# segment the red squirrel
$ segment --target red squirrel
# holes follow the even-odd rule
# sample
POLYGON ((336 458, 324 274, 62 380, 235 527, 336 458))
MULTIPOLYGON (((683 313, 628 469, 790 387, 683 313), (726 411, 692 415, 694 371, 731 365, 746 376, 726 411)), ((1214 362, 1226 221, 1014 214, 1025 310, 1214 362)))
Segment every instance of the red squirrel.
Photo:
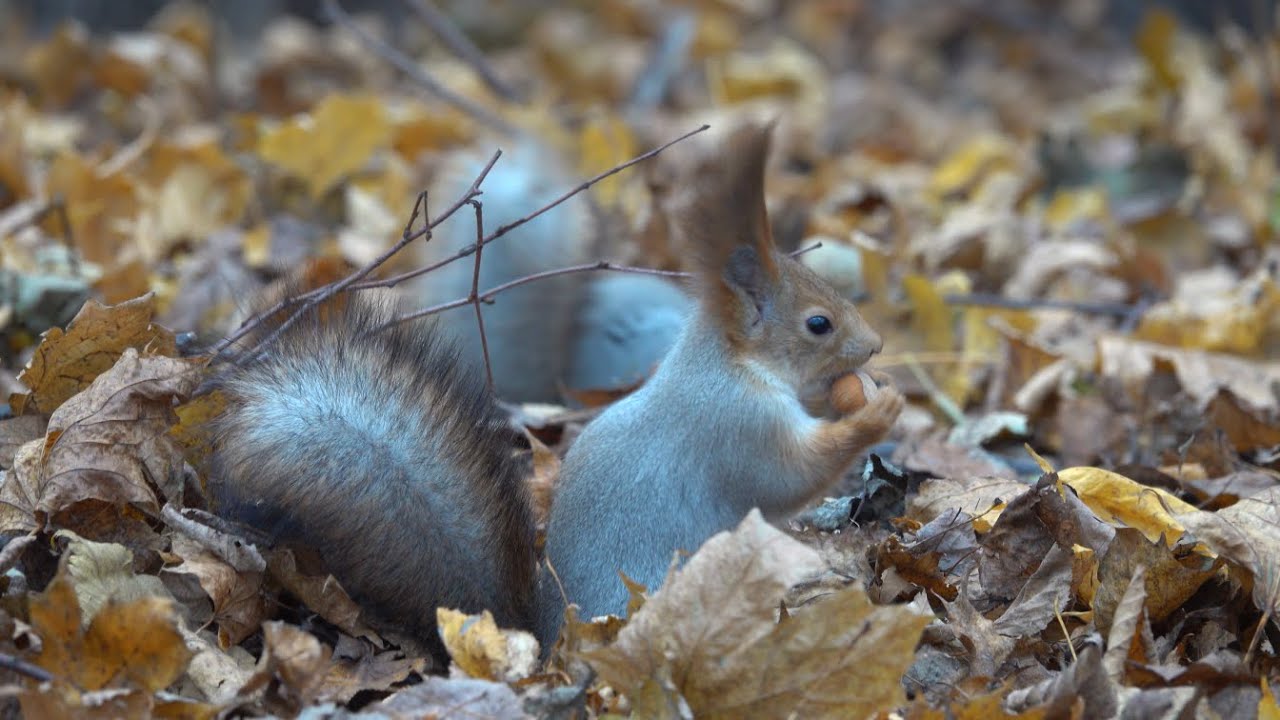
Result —
POLYGON ((857 455, 884 436, 904 405, 899 392, 881 387, 857 412, 838 417, 828 398, 834 381, 861 368, 882 344, 853 306, 806 268, 773 247, 765 208, 764 175, 770 129, 753 126, 733 133, 722 150, 696 176, 689 206, 677 219, 689 247, 700 249, 696 264, 700 296, 673 348, 644 385, 590 422, 567 452, 547 531, 546 556, 554 572, 537 577, 532 512, 505 418, 478 372, 429 324, 365 334, 391 316, 391 304, 361 294, 338 299, 286 330, 269 350, 249 357, 221 383, 229 405, 218 421, 211 485, 219 511, 286 541, 314 546, 347 591, 383 624, 413 634, 438 653, 434 608, 489 609, 503 626, 534 630, 546 651, 556 638, 567 599, 589 616, 624 611, 627 595, 618 572, 656 589, 677 550, 692 552, 712 534, 735 526, 753 506, 778 521, 816 499, 838 479, 857 455))
POLYGON ((693 552, 712 535, 734 527, 754 507, 773 521, 783 520, 818 498, 839 479, 857 455, 882 438, 904 407, 903 397, 891 387, 879 388, 858 411, 829 421, 831 388, 838 379, 860 369, 883 345, 880 336, 868 326, 854 306, 806 267, 774 247, 765 203, 764 178, 771 130, 767 127, 746 127, 732 134, 723 149, 698 168, 686 206, 677 212, 676 230, 694 254, 700 300, 672 349, 640 389, 612 405, 583 429, 564 459, 547 529, 546 560, 551 569, 540 585, 537 634, 544 647, 555 640, 567 600, 580 606, 583 616, 624 613, 629 595, 617 572, 654 589, 662 582, 677 550, 693 552))

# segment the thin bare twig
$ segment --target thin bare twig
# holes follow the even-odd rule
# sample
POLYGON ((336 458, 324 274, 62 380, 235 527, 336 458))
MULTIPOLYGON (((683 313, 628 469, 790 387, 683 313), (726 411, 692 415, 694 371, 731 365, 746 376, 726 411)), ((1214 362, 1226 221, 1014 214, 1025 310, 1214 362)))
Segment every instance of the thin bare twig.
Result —
POLYGON ((824 244, 821 242, 816 242, 809 246, 795 250, 789 256, 793 258, 796 258, 815 250, 822 248, 824 244))
POLYGON ((483 317, 479 295, 479 280, 483 250, 483 235, 484 229, 482 205, 479 201, 473 200, 469 202, 474 207, 477 240, 471 289, 469 299, 474 308, 478 329, 486 375, 487 385, 491 394, 495 388, 483 317))
POLYGON ((454 55, 468 64, 494 93, 506 100, 514 102, 525 102, 516 89, 497 75, 483 53, 452 20, 447 13, 443 12, 431 0, 408 0, 408 5, 454 55))
POLYGON ((400 241, 373 261, 341 281, 325 286, 322 291, 310 298, 288 318, 278 326, 257 345, 254 350, 238 359, 237 364, 244 364, 254 359, 294 324, 304 314, 361 279, 383 264, 413 239, 411 229, 427 201, 427 193, 423 190, 416 198, 413 210, 404 230, 400 241))
MULTIPOLYGON (((364 281, 365 278, 411 242, 423 237, 430 239, 433 230, 480 194, 480 186, 502 154, 500 150, 496 152, 475 179, 469 189, 446 210, 418 231, 411 230, 419 215, 425 213, 426 193, 420 194, 399 242, 376 259, 343 280, 284 300, 246 320, 239 329, 219 342, 212 350, 215 360, 269 318, 282 311, 296 307, 291 316, 237 360, 237 364, 247 363, 258 356, 305 313, 340 292, 392 287, 406 280, 425 274, 475 253, 481 247, 547 212, 599 182, 638 163, 651 158, 673 145, 709 128, 706 124, 583 182, 542 207, 517 220, 502 226, 470 246, 441 261, 420 269, 376 281, 364 281)), ((479 297, 479 302, 489 302, 497 292, 550 275, 545 273, 535 276, 521 278, 489 291, 479 297)), ((431 308, 414 316, 419 317, 468 304, 470 300, 464 299, 431 308)), ((595 269, 609 269, 604 262, 605 267, 587 266, 551 271, 551 275, 595 269)), ((654 274, 665 273, 643 268, 633 268, 626 271, 654 274)), ((411 318, 399 317, 379 329, 411 318)))
MULTIPOLYGON (((398 316, 371 332, 377 332, 400 323, 432 315, 469 304, 477 303, 490 303, 497 295, 514 288, 533 282, 558 276, 595 271, 608 271, 633 274, 643 274, 674 278, 687 278, 693 275, 689 272, 661 270, 649 268, 619 265, 606 261, 569 266, 535 273, 519 277, 491 288, 475 298, 469 297, 446 302, 420 310, 398 316)), ((822 246, 820 243, 792 252, 790 257, 796 257, 822 246)))
POLYGON ((362 283, 353 286, 352 290, 392 287, 402 282, 431 272, 473 254, 479 245, 487 245, 518 227, 527 223, 558 206, 569 199, 607 178, 632 166, 652 158, 672 146, 692 136, 709 129, 709 125, 704 125, 593 177, 570 189, 554 200, 523 217, 500 227, 477 244, 463 248, 453 255, 433 264, 381 280, 362 283))
POLYGON ((26 676, 39 682, 48 682, 53 680, 55 676, 46 670, 8 654, 0 654, 0 667, 26 676))
POLYGON ((485 239, 486 244, 527 223, 556 207, 576 195, 605 179, 659 154, 666 149, 693 136, 709 129, 710 125, 705 124, 701 126, 636 157, 612 168, 589 179, 563 194, 557 199, 528 215, 505 225, 501 226, 485 239))
POLYGON ((377 332, 403 322, 425 317, 473 303, 487 303, 503 292, 533 282, 557 276, 595 271, 610 271, 637 274, 645 274, 672 277, 689 277, 691 273, 658 270, 649 268, 617 265, 606 261, 595 262, 559 268, 526 275, 488 289, 474 300, 469 297, 446 302, 406 314, 399 315, 371 332, 377 332))
POLYGON ((1133 314, 1135 306, 1121 303, 1080 302, 1043 299, 1025 299, 1013 298, 987 293, 973 293, 961 295, 946 295, 943 299, 947 304, 965 306, 980 306, 1030 310, 1041 309, 1059 309, 1094 315, 1107 315, 1119 317, 1127 317, 1133 314))
POLYGON ((411 229, 421 213, 426 214, 427 195, 425 191, 418 195, 399 242, 370 263, 338 283, 324 286, 292 298, 285 299, 263 312, 256 314, 242 323, 241 327, 214 347, 213 354, 216 358, 262 323, 265 319, 296 305, 304 305, 270 336, 258 344, 258 351, 271 342, 302 313, 307 311, 336 294, 357 284, 411 242, 423 237, 429 242, 433 229, 447 220, 466 204, 480 194, 480 186, 501 156, 501 150, 497 150, 485 165, 464 194, 439 216, 426 222, 423 228, 415 232, 411 229))
POLYGON ((507 133, 514 133, 514 127, 491 111, 468 98, 448 89, 417 63, 402 52, 363 29, 342 9, 337 0, 324 0, 323 6, 329 19, 346 29, 368 49, 400 70, 433 95, 491 127, 507 133))
POLYGON ((415 235, 412 231, 412 227, 421 213, 427 199, 427 194, 424 190, 418 195, 400 241, 388 252, 338 283, 325 286, 293 298, 286 298, 267 310, 252 317, 242 324, 241 328, 220 342, 214 349, 215 359, 225 350, 259 325, 264 320, 297 304, 303 305, 258 344, 253 354, 242 357, 239 361, 244 362, 254 357, 268 346, 295 322, 301 315, 338 292, 341 286, 347 286, 365 276, 388 259, 397 251, 407 245, 415 235))
POLYGON ((934 383, 932 379, 919 363, 907 354, 905 365, 927 392, 936 406, 956 425, 962 424, 964 420, 964 413, 954 401, 934 383))
POLYGON ((63 233, 62 240, 69 254, 68 260, 69 268, 75 277, 81 277, 81 269, 79 257, 79 252, 76 242, 73 228, 64 198, 59 195, 54 198, 50 205, 52 211, 58 218, 63 233))

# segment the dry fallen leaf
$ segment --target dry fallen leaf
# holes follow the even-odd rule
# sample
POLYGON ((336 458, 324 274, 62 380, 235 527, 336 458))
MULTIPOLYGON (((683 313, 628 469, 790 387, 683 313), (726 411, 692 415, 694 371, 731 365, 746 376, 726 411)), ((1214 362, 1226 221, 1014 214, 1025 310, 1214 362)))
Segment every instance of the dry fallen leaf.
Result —
MULTIPOLYGON (((359 645, 361 651, 355 658, 343 657, 341 652, 336 651, 324 679, 322 697, 330 701, 344 703, 350 702, 359 693, 366 691, 384 692, 400 686, 413 674, 425 674, 428 662, 423 658, 405 658, 400 651, 392 650, 376 652, 367 643, 351 640, 346 645, 359 645)), ((339 642, 339 649, 344 645, 342 637, 339 642)))
POLYGON ((31 624, 42 639, 42 649, 35 662, 61 679, 87 690, 97 690, 109 687, 132 687, 151 692, 162 690, 179 678, 190 656, 179 630, 172 600, 155 596, 146 596, 130 601, 108 601, 89 619, 86 628, 70 575, 61 572, 42 595, 32 599, 31 624))
POLYGON ((43 438, 47 431, 48 418, 42 415, 25 415, 0 421, 0 468, 7 469, 12 468, 17 452, 21 446, 31 441, 43 438))
POLYGON ((908 503, 908 517, 924 522, 928 522, 949 510, 960 510, 984 521, 988 524, 994 524, 1007 504, 1027 491, 1029 486, 1015 479, 966 476, 954 478, 939 478, 926 481, 908 503))
POLYGON ((132 504, 153 515, 160 511, 156 488, 168 499, 181 502, 182 460, 175 442, 166 434, 176 419, 172 407, 175 400, 187 397, 199 383, 201 362, 164 357, 143 357, 129 347, 111 369, 99 376, 87 389, 60 405, 50 418, 46 439, 25 444, 0 489, 0 501, 4 501, 0 524, 17 528, 39 525, 46 516, 82 500, 95 499, 122 505, 132 504))
POLYGON ((1169 347, 1117 337, 1106 337, 1098 340, 1099 371, 1105 376, 1117 379, 1133 397, 1143 397, 1148 381, 1159 368, 1170 367, 1180 387, 1200 411, 1208 411, 1217 426, 1224 430, 1237 448, 1243 450, 1280 443, 1280 401, 1271 389, 1280 379, 1280 362, 1257 362, 1223 354, 1169 347))
POLYGON ((320 103, 310 115, 298 117, 263 135, 259 141, 258 151, 262 157, 305 182, 313 198, 318 199, 346 176, 362 168, 369 160, 373 153, 388 146, 391 140, 391 127, 384 113, 382 103, 376 96, 332 95, 320 103))
POLYGON ((949 625, 960 638, 967 652, 970 675, 974 677, 996 677, 998 670, 1015 648, 1017 638, 1004 633, 997 624, 978 613, 962 592, 955 601, 947 604, 947 610, 949 625))
POLYGON ((298 566, 293 553, 288 548, 279 548, 266 555, 269 572, 273 578, 309 608, 353 637, 364 638, 381 647, 383 643, 376 632, 366 624, 360 608, 343 589, 332 575, 318 576, 305 574, 298 566))
POLYGON ((73 584, 81 614, 87 618, 95 618, 100 609, 110 603, 122 604, 149 597, 170 598, 162 582, 154 576, 135 574, 133 567, 134 555, 120 544, 96 542, 84 539, 69 531, 62 530, 55 534, 55 539, 68 540, 63 554, 65 575, 73 584))
MULTIPOLYGON (((439 0, 433 3, 486 57, 480 64, 421 34, 449 24, 342 2, 352 21, 277 16, 270 5, 167 3, 146 23, 128 2, 101 14, 88 3, 26 3, 19 22, 0 0, 0 324, 5 338, 0 380, 16 417, 0 422, 0 529, 15 534, 0 563, 7 573, 0 653, 33 658, 42 639, 21 618, 60 555, 84 617, 114 603, 172 594, 192 663, 160 696, 123 676, 101 690, 7 675, 25 716, 74 718, 350 714, 378 717, 848 716, 905 714, 910 718, 1272 717, 1275 644, 1268 621, 1279 592, 1280 460, 1280 281, 1274 237, 1280 225, 1266 38, 1250 19, 1169 2, 1139 18, 1102 2, 922 3, 704 0, 675 4, 439 0), (209 478, 207 420, 222 409, 215 393, 185 404, 186 379, 119 375, 128 347, 140 365, 211 345, 242 321, 261 286, 320 257, 367 263, 398 237, 419 188, 436 187, 456 156, 484 160, 516 138, 584 178, 706 121, 718 130, 754 118, 777 120, 766 186, 773 236, 784 250, 826 244, 800 258, 858 306, 885 343, 881 362, 913 403, 893 432, 894 456, 832 487, 835 523, 795 530, 831 567, 783 593, 813 558, 767 546, 765 534, 714 545, 650 602, 634 584, 628 616, 580 623, 572 609, 545 675, 505 672, 508 634, 479 617, 441 614, 457 671, 520 681, 417 677, 437 666, 374 640, 355 604, 300 551, 266 566, 250 531, 194 514, 209 478), (984 426, 1015 416, 1039 463, 984 426), (877 608, 845 585, 872 581, 874 599, 912 598, 908 605, 877 608), (427 76, 487 117, 423 90, 427 76), (268 609, 317 635, 261 622, 268 609), (945 609, 921 634, 917 619, 945 609), (1243 23, 1202 24, 1209 14, 1243 23)), ((689 144, 591 187, 593 253, 626 265, 689 271, 694 252, 680 230, 689 144)), ((545 517, 561 458, 581 424, 561 419, 537 430, 531 481, 545 517)), ((632 389, 593 385, 565 399, 599 407, 632 389)), ((397 256, 370 279, 413 269, 414 258, 397 256)), ((458 198, 432 195, 424 215, 434 218, 458 198)), ((494 230, 493 177, 484 209, 494 230)))
POLYGON ((323 683, 331 663, 332 651, 309 633, 277 621, 271 621, 263 624, 263 651, 254 673, 239 691, 239 696, 245 699, 260 695, 262 703, 272 712, 292 714, 316 700, 323 691, 323 683))
POLYGON ((263 573, 238 571, 208 550, 181 534, 174 534, 172 552, 183 560, 180 565, 166 569, 165 573, 194 575, 212 603, 214 621, 218 624, 218 643, 224 648, 237 645, 247 637, 257 631, 266 615, 266 605, 262 590, 263 573))
POLYGON ((1248 571, 1254 581, 1252 591, 1254 600, 1258 607, 1265 608, 1273 604, 1280 589, 1280 575, 1275 564, 1280 554, 1280 488, 1273 487, 1254 496, 1242 499, 1233 505, 1213 513, 1195 510, 1179 514, 1176 519, 1214 552, 1248 571))
POLYGON ((1065 485, 1070 486, 1099 518, 1117 527, 1127 526, 1140 530, 1148 540, 1156 541, 1162 538, 1172 548, 1186 531, 1175 518, 1175 514, 1193 511, 1193 507, 1165 490, 1140 484, 1114 472, 1092 467, 1080 467, 1061 470, 1057 475, 1065 485))
POLYGON ((1158 623, 1175 611, 1218 571, 1222 561, 1208 558, 1186 545, 1171 548, 1158 540, 1154 542, 1147 540, 1140 531, 1130 528, 1121 528, 1098 565, 1099 584, 1092 603, 1095 624, 1101 632, 1109 632, 1131 580, 1139 567, 1145 567, 1145 607, 1148 621, 1158 623))
POLYGON ((440 636, 455 665, 469 676, 479 679, 515 682, 531 675, 537 667, 537 642, 528 632, 500 629, 489 612, 485 611, 479 615, 470 615, 446 608, 437 608, 437 621, 440 636))
MULTIPOLYGON (((105 171, 90 160, 68 151, 57 155, 49 169, 46 186, 49 197, 62 197, 68 209, 66 213, 87 261, 109 266, 129 257, 132 253, 130 228, 138 212, 137 182, 123 171, 105 171)), ((51 224, 50 233, 59 228, 51 224)))
POLYGON ((57 328, 49 330, 19 379, 32 389, 29 394, 12 397, 10 402, 16 413, 36 412, 51 413, 72 396, 86 388, 98 376, 113 366, 125 349, 132 348, 150 355, 176 356, 176 348, 173 333, 153 323, 155 308, 155 297, 150 294, 108 308, 90 300, 80 311, 64 331, 57 328))
POLYGON ((777 623, 773 612, 786 587, 820 567, 816 554, 765 523, 754 510, 735 531, 714 535, 633 617, 613 645, 585 655, 605 681, 630 697, 636 713, 661 716, 663 708, 685 706, 700 717, 770 716, 794 712, 810 717, 860 716, 894 707, 902 702, 901 674, 910 663, 919 633, 928 620, 903 607, 874 608, 861 590, 850 588, 777 623))
POLYGON ((423 683, 404 689, 370 708, 366 708, 365 712, 382 713, 374 717, 389 719, 410 717, 431 718, 446 718, 452 715, 482 718, 508 718, 518 720, 533 717, 524 710, 519 696, 508 685, 467 678, 428 677, 423 683))

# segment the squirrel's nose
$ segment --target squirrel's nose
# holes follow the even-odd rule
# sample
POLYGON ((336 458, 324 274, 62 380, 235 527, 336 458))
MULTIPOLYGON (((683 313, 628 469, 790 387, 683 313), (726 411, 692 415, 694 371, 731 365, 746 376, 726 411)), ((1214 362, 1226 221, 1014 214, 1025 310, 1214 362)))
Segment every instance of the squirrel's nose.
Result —
POLYGON ((883 345, 883 340, 879 333, 868 330, 867 335, 860 344, 864 352, 866 352, 868 358, 882 351, 883 345))
POLYGON ((882 336, 873 331, 869 331, 851 340, 847 346, 848 356, 856 362, 859 366, 869 361, 871 357, 880 352, 883 346, 882 336))

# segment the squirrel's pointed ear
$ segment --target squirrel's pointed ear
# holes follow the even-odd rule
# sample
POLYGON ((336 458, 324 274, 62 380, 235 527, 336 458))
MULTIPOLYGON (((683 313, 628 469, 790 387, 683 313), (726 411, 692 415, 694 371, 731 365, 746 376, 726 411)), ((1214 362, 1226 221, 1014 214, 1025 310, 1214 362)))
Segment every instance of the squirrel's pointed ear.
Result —
POLYGON ((737 248, 750 245, 769 266, 770 273, 776 272, 772 262, 773 243, 765 203, 765 170, 769 154, 773 123, 759 125, 746 125, 736 130, 716 149, 703 159, 688 181, 692 184, 691 201, 680 222, 690 248, 709 270, 719 271, 737 248))
POLYGON ((732 305, 735 297, 750 296, 758 307, 779 274, 765 202, 765 167, 768 159, 773 123, 761 125, 747 125, 733 132, 725 142, 708 155, 686 179, 690 198, 677 220, 685 245, 695 257, 698 268, 716 304, 732 305))

